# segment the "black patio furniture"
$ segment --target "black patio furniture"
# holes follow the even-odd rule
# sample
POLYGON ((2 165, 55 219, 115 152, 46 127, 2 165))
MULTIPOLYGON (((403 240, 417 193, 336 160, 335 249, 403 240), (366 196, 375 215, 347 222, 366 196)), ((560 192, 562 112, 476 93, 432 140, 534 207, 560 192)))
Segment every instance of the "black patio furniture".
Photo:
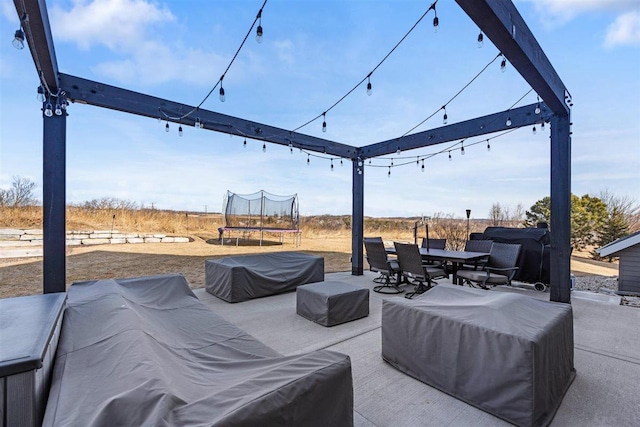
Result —
POLYGON ((490 254, 487 262, 481 270, 462 270, 457 272, 457 277, 462 279, 463 284, 468 284, 473 287, 477 286, 487 290, 489 286, 494 286, 504 284, 510 285, 513 278, 518 270, 517 263, 521 248, 521 244, 512 244, 498 243, 494 242, 491 248, 490 254))
POLYGON ((394 246, 402 276, 415 285, 414 291, 406 293, 405 297, 410 299, 417 295, 422 294, 432 287, 433 279, 442 278, 448 277, 447 273, 442 268, 435 268, 423 263, 420 249, 414 244, 409 244, 394 242, 394 246))
POLYGON ((381 284, 373 288, 374 292, 388 294, 396 294, 405 292, 398 287, 401 279, 400 268, 397 261, 389 258, 384 246, 383 239, 380 237, 363 238, 366 254, 366 258, 371 271, 381 274, 373 281, 381 284), (394 279, 395 283, 391 281, 394 279))

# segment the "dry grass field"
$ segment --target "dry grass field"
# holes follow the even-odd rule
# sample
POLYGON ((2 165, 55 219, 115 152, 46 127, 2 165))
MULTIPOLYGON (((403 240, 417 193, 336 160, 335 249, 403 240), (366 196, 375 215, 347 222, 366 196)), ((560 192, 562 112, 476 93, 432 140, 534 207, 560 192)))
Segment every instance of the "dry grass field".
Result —
MULTIPOLYGON (((171 273, 182 273, 194 288, 204 287, 204 260, 226 256, 277 251, 300 251, 325 257, 325 272, 351 271, 351 238, 349 217, 322 216, 305 218, 302 225, 302 236, 299 247, 295 245, 291 236, 286 236, 282 245, 276 236, 265 234, 266 240, 262 246, 258 246, 257 233, 237 247, 234 242, 223 246, 219 245, 217 229, 222 223, 220 214, 198 215, 157 211, 143 211, 144 218, 126 212, 117 214, 115 220, 111 212, 89 215, 85 212, 67 212, 68 229, 109 229, 113 227, 126 232, 132 231, 159 232, 190 237, 192 241, 188 243, 159 243, 104 245, 67 248, 66 285, 77 281, 171 273)), ((43 277, 42 258, 0 259, 0 298, 41 293, 43 277)), ((400 241, 413 242, 412 226, 415 219, 365 219, 365 236, 382 236, 386 242, 400 241)), ((589 260, 587 254, 576 253, 570 266, 575 275, 595 275, 612 276, 617 275, 617 265, 589 260)), ((0 227, 29 228, 39 227, 37 212, 24 212, 21 219, 6 220, 7 216, 0 223, 0 227)), ((471 231, 481 231, 487 224, 472 224, 471 231)))

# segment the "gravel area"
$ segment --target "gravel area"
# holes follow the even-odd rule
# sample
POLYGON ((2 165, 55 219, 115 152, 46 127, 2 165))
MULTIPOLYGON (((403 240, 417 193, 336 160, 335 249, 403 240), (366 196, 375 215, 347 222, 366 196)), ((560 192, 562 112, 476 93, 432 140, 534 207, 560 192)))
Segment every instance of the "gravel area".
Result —
MULTIPOLYGON (((595 275, 589 276, 575 277, 574 290, 587 291, 599 293, 604 293, 612 295, 617 295, 616 292, 618 289, 618 276, 604 276, 595 275)), ((621 296, 621 305, 636 307, 640 308, 640 297, 630 296, 621 296)))

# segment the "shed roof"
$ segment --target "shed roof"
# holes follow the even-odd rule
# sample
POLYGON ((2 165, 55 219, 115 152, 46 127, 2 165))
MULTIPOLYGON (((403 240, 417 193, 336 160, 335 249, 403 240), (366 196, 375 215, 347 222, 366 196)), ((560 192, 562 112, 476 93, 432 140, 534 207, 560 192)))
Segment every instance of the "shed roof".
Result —
POLYGON ((596 250, 600 256, 609 256, 628 248, 636 245, 640 244, 640 231, 620 238, 596 250))

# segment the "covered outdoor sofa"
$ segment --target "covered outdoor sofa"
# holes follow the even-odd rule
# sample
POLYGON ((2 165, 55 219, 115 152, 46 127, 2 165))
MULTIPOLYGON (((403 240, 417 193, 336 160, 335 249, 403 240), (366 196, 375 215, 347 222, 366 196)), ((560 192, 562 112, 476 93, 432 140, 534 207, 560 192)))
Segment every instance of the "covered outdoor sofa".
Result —
POLYGON ((293 356, 283 356, 209 310, 194 295, 182 275, 162 275, 126 279, 104 280, 76 283, 70 287, 43 426, 353 426, 353 391, 350 358, 346 355, 324 350, 293 356))

